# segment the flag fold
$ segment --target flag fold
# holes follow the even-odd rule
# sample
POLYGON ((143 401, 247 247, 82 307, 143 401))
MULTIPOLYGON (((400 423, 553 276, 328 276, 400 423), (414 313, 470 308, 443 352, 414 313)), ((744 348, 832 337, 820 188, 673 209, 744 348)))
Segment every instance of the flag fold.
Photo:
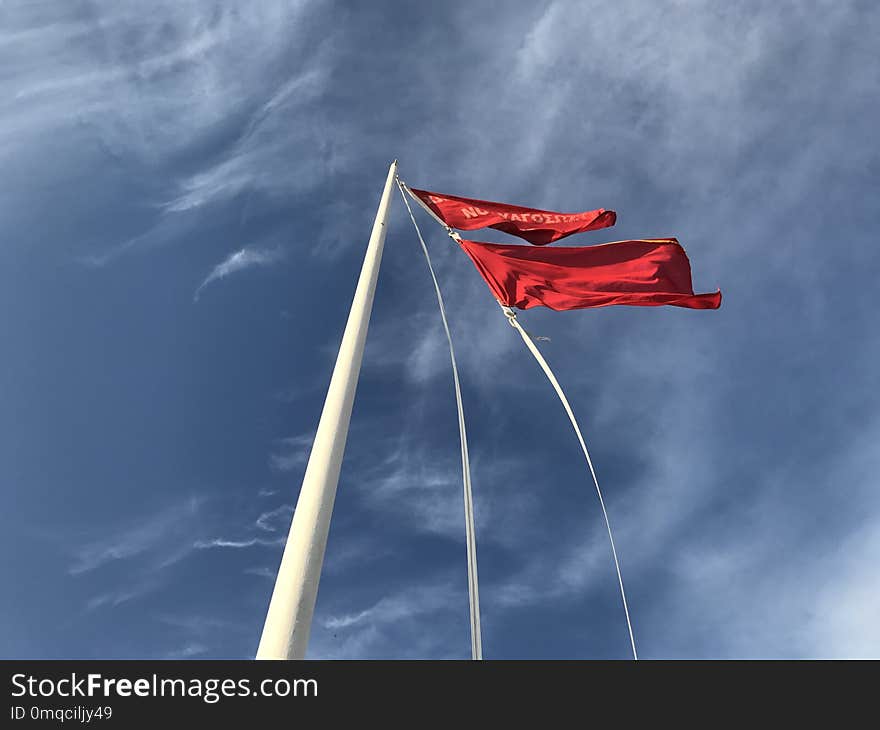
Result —
POLYGON ((501 304, 522 309, 545 306, 556 311, 616 305, 654 306, 667 305, 697 309, 718 309, 721 303, 721 292, 694 294, 688 257, 676 238, 629 240, 584 247, 533 248, 528 246, 494 244, 463 240, 459 242, 501 304))
POLYGON ((408 188, 418 199, 448 226, 462 230, 472 230, 489 227, 520 237, 535 245, 545 245, 572 234, 614 226, 617 214, 611 210, 600 209, 575 213, 563 213, 530 208, 502 203, 461 197, 417 189, 408 188))

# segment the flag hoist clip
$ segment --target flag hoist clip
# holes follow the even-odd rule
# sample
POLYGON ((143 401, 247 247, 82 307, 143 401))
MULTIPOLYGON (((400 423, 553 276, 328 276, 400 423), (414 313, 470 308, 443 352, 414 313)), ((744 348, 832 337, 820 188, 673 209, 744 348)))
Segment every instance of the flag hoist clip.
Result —
MULTIPOLYGON (((448 236, 457 242, 461 242, 461 236, 450 226, 438 216, 430 207, 426 205, 422 199, 415 195, 409 187, 397 176, 397 182, 402 192, 404 191, 426 211, 440 226, 444 228, 448 236)), ((408 211, 410 207, 404 196, 408 211)), ((411 209, 409 214, 412 216, 411 209)), ((417 224, 416 229, 418 230, 417 224)))
POLYGON ((535 335, 521 327, 518 323, 516 314, 512 308, 502 304, 499 301, 499 304, 510 325, 515 329, 521 329, 535 341, 542 341, 551 342, 551 337, 535 335))

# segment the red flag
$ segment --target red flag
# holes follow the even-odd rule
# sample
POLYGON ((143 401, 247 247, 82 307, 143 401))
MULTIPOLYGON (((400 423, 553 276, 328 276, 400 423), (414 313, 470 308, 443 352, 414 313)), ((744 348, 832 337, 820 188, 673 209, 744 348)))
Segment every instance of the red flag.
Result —
POLYGON ((577 213, 562 213, 476 199, 466 198, 410 188, 413 193, 444 222, 450 227, 467 230, 489 227, 520 237, 536 245, 545 245, 572 234, 613 226, 616 221, 616 213, 610 210, 600 209, 577 213))
POLYGON ((650 306, 669 305, 697 309, 717 309, 721 302, 721 293, 693 294, 690 265, 686 253, 675 238, 666 239, 622 241, 587 247, 559 247, 540 249, 518 245, 501 245, 462 240, 460 245, 471 259, 501 304, 522 309, 543 305, 556 311, 612 305, 650 306))

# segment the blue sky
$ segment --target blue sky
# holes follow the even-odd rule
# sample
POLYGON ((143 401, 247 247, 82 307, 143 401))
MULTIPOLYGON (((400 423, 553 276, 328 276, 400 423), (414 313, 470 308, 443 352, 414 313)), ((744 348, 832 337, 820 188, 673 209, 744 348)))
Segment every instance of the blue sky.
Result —
MULTIPOLYGON (((607 498, 641 657, 880 657, 880 483, 880 336, 876 322, 880 83, 876 52, 880 13, 874 3, 480 2, 417 3, 189 2, 22 2, 0 2, 0 363, 0 655, 7 657, 251 657, 256 650, 277 564, 387 167, 396 156, 404 180, 427 189, 567 211, 606 207, 618 211, 618 226, 568 240, 579 243, 675 235, 690 253, 696 290, 725 292, 719 312, 623 307, 560 313, 531 309, 520 321, 553 341, 543 346, 581 421, 607 498)), ((395 199, 313 627, 310 656, 318 658, 469 657, 465 553, 456 421, 448 354, 427 270, 405 210, 395 199)), ((629 647, 604 525, 577 443, 549 385, 465 257, 422 215, 457 345, 472 454, 485 655, 489 658, 627 658, 629 647)))

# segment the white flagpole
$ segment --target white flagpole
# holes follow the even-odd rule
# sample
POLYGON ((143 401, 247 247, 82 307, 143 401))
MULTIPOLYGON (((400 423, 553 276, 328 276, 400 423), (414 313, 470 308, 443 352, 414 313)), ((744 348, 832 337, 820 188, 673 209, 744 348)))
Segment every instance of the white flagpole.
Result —
POLYGON ((361 271, 304 477, 268 610, 256 659, 301 659, 305 657, 329 528, 376 286, 386 231, 386 223, 397 167, 396 159, 390 167, 375 219, 361 271))

